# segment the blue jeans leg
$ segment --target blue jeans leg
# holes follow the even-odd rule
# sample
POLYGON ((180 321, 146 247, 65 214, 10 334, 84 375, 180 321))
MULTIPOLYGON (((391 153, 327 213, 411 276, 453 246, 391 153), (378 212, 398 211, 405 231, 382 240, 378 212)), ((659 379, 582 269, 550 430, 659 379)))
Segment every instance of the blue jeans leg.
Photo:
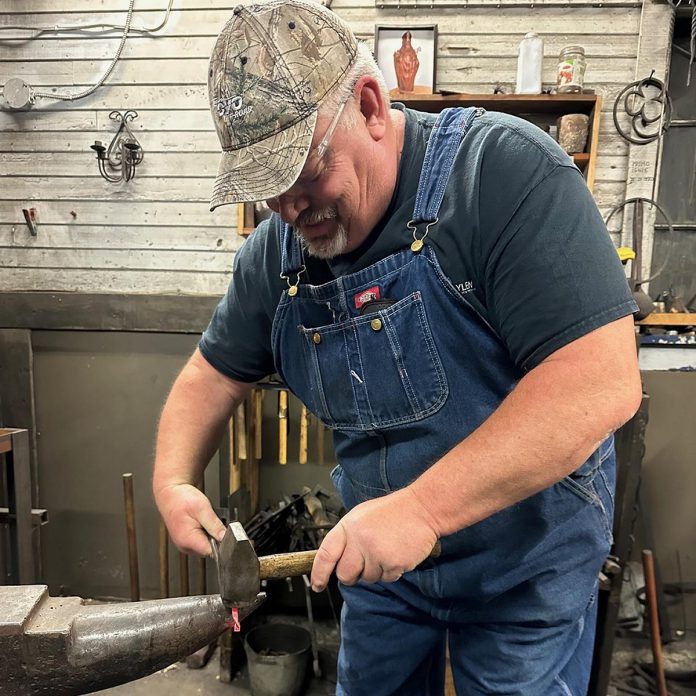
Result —
POLYGON ((351 587, 341 586, 344 602, 341 619, 342 636, 338 664, 337 696, 441 696, 444 689, 444 678, 446 627, 433 622, 431 617, 418 611, 380 584, 360 584, 351 587))
POLYGON ((594 594, 583 615, 573 621, 543 626, 538 623, 506 623, 472 624, 450 629, 449 639, 450 653, 457 694, 464 696, 586 696, 591 667, 596 621, 596 605, 594 594))

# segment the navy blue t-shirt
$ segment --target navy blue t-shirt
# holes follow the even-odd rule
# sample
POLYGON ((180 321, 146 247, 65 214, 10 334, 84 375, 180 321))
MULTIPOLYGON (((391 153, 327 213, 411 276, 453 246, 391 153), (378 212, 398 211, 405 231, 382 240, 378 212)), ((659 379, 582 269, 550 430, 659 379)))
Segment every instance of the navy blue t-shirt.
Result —
MULTIPOLYGON (((619 258, 581 173, 557 144, 537 127, 521 119, 501 113, 486 112, 474 120, 459 148, 437 222, 426 237, 448 278, 501 337, 516 365, 526 372, 556 350, 595 329, 636 310, 619 258)), ((270 337, 276 307, 287 284, 280 276, 281 221, 276 214, 259 226, 236 254, 231 284, 215 311, 198 347, 207 361, 226 376, 244 382, 253 382, 275 372, 270 337)), ((435 115, 409 110, 395 103, 405 114, 405 139, 396 186, 387 212, 359 249, 329 261, 306 258, 307 270, 301 281, 320 284, 360 270, 412 243, 412 232, 406 226, 412 217, 420 172, 435 115)))

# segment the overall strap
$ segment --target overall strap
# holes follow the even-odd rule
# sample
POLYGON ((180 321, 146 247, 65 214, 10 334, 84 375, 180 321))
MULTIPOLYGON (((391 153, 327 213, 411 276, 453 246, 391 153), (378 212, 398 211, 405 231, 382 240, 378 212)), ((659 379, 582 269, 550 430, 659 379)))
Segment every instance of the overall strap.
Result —
POLYGON ((296 294, 300 276, 305 270, 304 260, 301 243, 290 225, 282 222, 281 231, 281 277, 286 279, 290 289, 289 292, 292 295, 296 294))
POLYGON ((412 222, 416 224, 436 222, 456 153, 464 136, 476 116, 482 112, 477 107, 460 108, 446 108, 438 116, 429 139, 420 176, 412 222))

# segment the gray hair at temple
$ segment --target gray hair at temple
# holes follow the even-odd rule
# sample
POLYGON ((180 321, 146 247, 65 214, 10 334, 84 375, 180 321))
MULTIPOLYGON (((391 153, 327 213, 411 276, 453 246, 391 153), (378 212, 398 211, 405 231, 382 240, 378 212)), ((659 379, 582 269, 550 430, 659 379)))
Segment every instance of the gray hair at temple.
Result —
MULTIPOLYGON (((349 100, 347 107, 352 106, 351 94, 359 78, 366 75, 372 76, 378 81, 381 93, 388 106, 391 102, 389 92, 383 74, 378 66, 368 45, 362 41, 357 41, 357 55, 350 70, 342 82, 322 101, 319 111, 319 116, 333 117, 342 102, 349 100)), ((338 126, 344 128, 357 125, 358 115, 356 108, 346 108, 340 118, 338 126)))

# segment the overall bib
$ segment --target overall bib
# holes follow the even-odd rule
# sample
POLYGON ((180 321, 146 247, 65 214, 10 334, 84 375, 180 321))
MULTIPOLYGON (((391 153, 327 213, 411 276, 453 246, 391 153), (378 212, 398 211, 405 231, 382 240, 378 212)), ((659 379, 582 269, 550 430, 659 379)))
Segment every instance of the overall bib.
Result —
MULTIPOLYGON (((292 391, 333 431, 338 464, 331 476, 347 508, 406 486, 485 421, 523 377, 498 335, 444 274, 425 235, 456 233, 436 226, 440 204, 456 205, 457 192, 448 188, 449 174, 461 143, 478 110, 449 108, 440 114, 429 139, 411 223, 404 232, 404 249, 362 270, 318 286, 301 281, 304 269, 301 245, 289 226, 284 226, 281 271, 289 285, 277 308, 271 332, 276 369, 292 391), (369 299, 379 299, 378 310, 370 312, 369 299)), ((611 544, 615 456, 611 436, 573 475, 543 491, 441 540, 442 555, 405 574, 398 582, 340 586, 344 600, 337 694, 349 696, 421 696, 441 694, 447 641, 458 695, 499 694, 524 696, 585 695, 594 633, 597 575, 611 544)))

